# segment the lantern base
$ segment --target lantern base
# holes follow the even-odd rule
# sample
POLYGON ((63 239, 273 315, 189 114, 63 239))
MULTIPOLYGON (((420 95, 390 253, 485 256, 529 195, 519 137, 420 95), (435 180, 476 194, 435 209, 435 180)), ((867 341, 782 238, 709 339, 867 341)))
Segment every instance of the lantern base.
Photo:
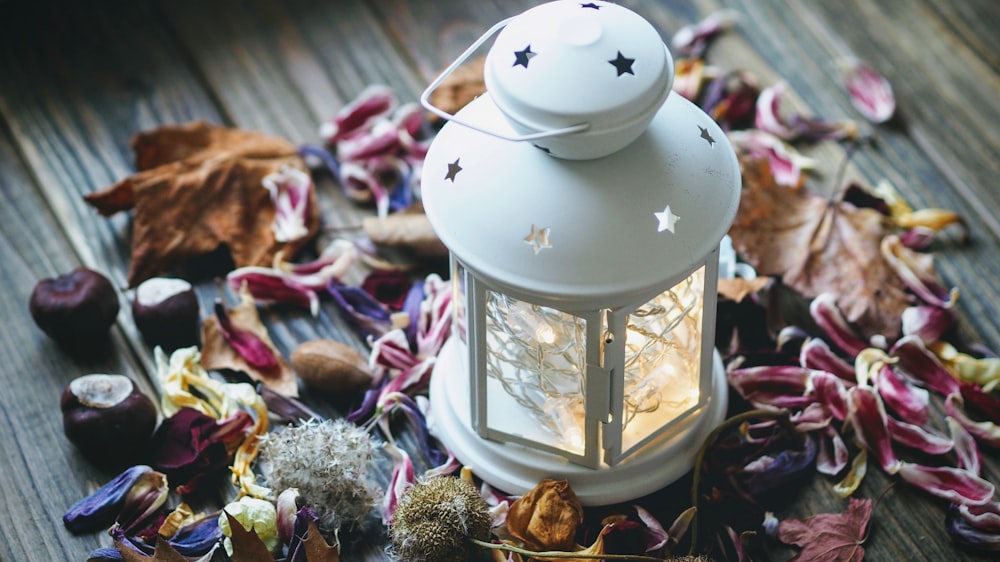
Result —
POLYGON ((701 445, 710 432, 724 420, 728 402, 728 384, 720 355, 716 351, 709 399, 702 408, 688 416, 670 438, 652 442, 613 467, 603 464, 597 470, 574 464, 560 456, 532 449, 519 444, 497 442, 481 438, 473 428, 471 421, 468 357, 464 342, 454 336, 441 348, 430 384, 430 395, 435 434, 465 466, 469 467, 487 483, 507 493, 518 495, 528 492, 540 481, 547 478, 568 480, 582 504, 594 506, 625 502, 656 491, 677 480, 692 468, 701 445))

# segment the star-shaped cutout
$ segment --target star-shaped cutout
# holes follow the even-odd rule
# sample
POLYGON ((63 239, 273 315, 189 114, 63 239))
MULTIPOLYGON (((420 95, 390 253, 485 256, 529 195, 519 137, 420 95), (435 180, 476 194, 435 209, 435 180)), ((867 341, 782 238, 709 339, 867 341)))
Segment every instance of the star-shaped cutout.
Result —
POLYGON ((582 3, 579 5, 583 8, 588 8, 598 10, 600 10, 601 6, 591 2, 592 3, 582 3))
POLYGON ((511 66, 522 66, 527 69, 530 59, 538 54, 535 52, 531 51, 531 47, 530 44, 520 51, 515 51, 515 63, 511 66))
POLYGON ((539 229, 532 223, 530 234, 525 237, 524 241, 532 246, 533 251, 536 255, 543 249, 552 247, 549 241, 550 228, 547 227, 539 229))
POLYGON ((663 211, 654 213, 654 215, 659 222, 657 231, 662 232, 666 230, 672 233, 675 233, 675 227, 676 223, 679 219, 679 217, 673 213, 669 205, 667 205, 663 211))
POLYGON ((714 146, 716 140, 712 137, 707 129, 700 126, 698 126, 701 132, 700 137, 708 142, 710 146, 714 146))
POLYGON ((632 65, 635 61, 635 59, 625 57, 619 50, 615 59, 606 61, 616 67, 617 72, 617 76, 621 76, 626 73, 634 75, 632 68, 632 65))
POLYGON ((459 164, 460 159, 456 159, 453 163, 448 163, 448 171, 444 179, 454 182, 458 173, 462 171, 463 169, 459 164))

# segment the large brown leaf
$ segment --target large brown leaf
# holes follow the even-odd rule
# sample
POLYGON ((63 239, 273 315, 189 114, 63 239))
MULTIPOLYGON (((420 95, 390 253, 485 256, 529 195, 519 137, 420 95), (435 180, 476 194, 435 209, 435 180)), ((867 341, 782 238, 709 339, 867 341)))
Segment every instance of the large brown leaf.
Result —
POLYGON ((784 283, 810 299, 826 291, 837 295, 837 303, 848 319, 856 323, 866 336, 881 334, 891 338, 899 336, 901 314, 912 302, 903 282, 884 260, 880 250, 881 239, 897 230, 894 222, 878 212, 831 200, 804 189, 793 189, 775 184, 766 161, 746 161, 743 167, 744 190, 736 219, 730 231, 736 251, 761 274, 781 277, 784 283))
POLYGON ((277 252, 287 248, 286 255, 293 253, 317 232, 319 225, 318 206, 312 193, 306 225, 309 235, 292 243, 276 242, 272 229, 275 209, 261 179, 287 166, 307 171, 292 142, 255 132, 219 127, 201 121, 183 125, 164 126, 136 135, 131 142, 139 172, 104 190, 85 196, 85 200, 105 216, 135 208, 131 258, 128 280, 130 286, 182 265, 191 258, 208 254, 225 245, 237 267, 253 265, 270 266, 277 252))

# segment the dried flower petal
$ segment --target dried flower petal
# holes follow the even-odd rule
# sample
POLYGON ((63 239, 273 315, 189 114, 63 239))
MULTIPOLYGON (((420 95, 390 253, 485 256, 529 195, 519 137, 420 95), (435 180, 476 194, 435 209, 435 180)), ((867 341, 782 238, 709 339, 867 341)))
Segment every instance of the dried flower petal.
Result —
MULTIPOLYGON (((967 354, 959 352, 954 346, 944 342, 937 342, 928 346, 951 373, 961 381, 978 385, 988 392, 1000 384, 1000 358, 994 357, 975 358, 967 354)), ((987 411, 1000 411, 994 408, 987 411)), ((1000 417, 994 420, 1000 422, 1000 417)))
POLYGON ((229 273, 226 278, 228 284, 236 290, 240 287, 246 287, 255 300, 262 304, 291 304, 309 309, 314 317, 319 313, 319 299, 316 291, 296 282, 293 275, 277 269, 253 266, 236 269, 229 273))
POLYGON ((819 118, 797 114, 785 119, 780 110, 781 97, 787 89, 787 84, 781 81, 761 91, 756 103, 755 128, 774 135, 786 141, 792 141, 801 138, 807 140, 836 140, 848 138, 853 138, 857 136, 857 126, 852 121, 830 122, 819 118))
POLYGON ((928 344, 938 341, 943 333, 949 329, 955 322, 956 314, 953 308, 946 308, 930 305, 908 307, 901 316, 902 324, 902 333, 907 336, 914 335, 918 337, 928 344))
POLYGON ((300 497, 299 492, 297 488, 287 488, 280 493, 277 498, 275 503, 276 517, 276 526, 279 539, 282 543, 287 544, 291 541, 294 536, 295 524, 298 518, 300 497))
POLYGON ((359 287, 342 285, 335 282, 330 284, 328 289, 344 318, 365 336, 380 337, 392 328, 392 317, 388 309, 359 287))
POLYGON ((909 229, 899 234, 900 240, 903 246, 911 250, 919 251, 927 249, 934 240, 936 233, 934 230, 920 226, 909 229))
POLYGON ((393 471, 382 501, 382 520, 384 525, 391 525, 394 511, 400 500, 409 488, 416 480, 413 464, 408 454, 393 443, 389 442, 382 446, 388 452, 393 462, 393 471))
POLYGON ((903 245, 898 235, 893 234, 885 237, 881 243, 880 250, 885 261, 900 278, 908 288, 926 303, 945 308, 952 307, 958 296, 957 289, 948 290, 944 287, 934 278, 933 257, 928 254, 922 254, 914 252, 903 245))
POLYGON ((834 485, 833 489, 840 497, 850 497, 858 488, 863 481, 867 473, 867 461, 868 455, 866 450, 862 449, 858 453, 851 464, 851 468, 841 481, 834 485))
POLYGON ((928 390, 917 387, 895 372, 891 367, 884 365, 878 372, 874 382, 879 393, 886 405, 896 413, 901 419, 912 424, 923 425, 928 421, 930 410, 930 398, 928 390))
POLYGON ((204 479, 223 474, 230 463, 233 454, 254 424, 253 418, 244 411, 238 411, 227 419, 219 421, 192 408, 182 408, 173 415, 165 419, 157 429, 152 439, 152 449, 151 464, 167 475, 172 486, 182 495, 194 492, 204 479))
POLYGON ((980 476, 982 469, 982 458, 981 453, 976 441, 970 433, 959 423, 953 418, 949 416, 945 418, 954 446, 954 451, 957 459, 956 466, 969 471, 980 476))
POLYGON ((815 371, 810 374, 809 384, 813 398, 837 419, 842 420, 846 419, 848 413, 847 394, 848 385, 840 378, 823 371, 815 371))
POLYGON ((817 471, 823 474, 834 475, 840 473, 847 464, 849 458, 849 454, 845 443, 837 430, 832 427, 828 426, 819 435, 819 446, 816 463, 817 471))
POLYGON ((106 528, 116 521, 127 527, 140 523, 164 504, 169 493, 166 476, 145 465, 137 465, 127 469, 89 496, 74 503, 63 515, 63 523, 70 532, 77 534, 92 532, 106 528))
POLYGON ((358 135, 373 123, 391 113, 397 104, 396 97, 392 89, 384 85, 371 85, 361 92, 358 97, 338 111, 334 117, 320 126, 319 134, 326 144, 331 144, 358 135))
POLYGON ((720 10, 713 13, 697 23, 686 25, 679 29, 674 35, 671 41, 671 47, 676 52, 691 57, 700 57, 706 48, 708 40, 715 35, 732 27, 738 19, 738 13, 734 10, 720 10))
POLYGON ((309 235, 307 224, 309 217, 309 205, 312 197, 313 183, 308 174, 298 169, 285 166, 277 173, 266 175, 262 181, 264 188, 268 190, 275 208, 275 215, 272 227, 276 242, 293 242, 309 235))
POLYGON ((874 123, 884 123, 892 117, 895 111, 896 103, 892 88, 889 82, 867 63, 855 58, 840 61, 843 82, 853 105, 865 118, 874 123))
POLYGON ((706 80, 715 69, 706 66, 704 60, 697 58, 681 58, 675 61, 675 76, 672 85, 672 90, 678 94, 692 102, 696 102, 706 80))
POLYGON ((571 550, 574 544, 577 528, 583 521, 583 511, 580 502, 568 482, 547 479, 541 481, 530 491, 514 502, 510 507, 507 518, 507 530, 514 536, 534 550, 571 550))
POLYGON ((274 351, 253 333, 234 326, 221 300, 216 300, 214 307, 216 317, 220 331, 229 345, 252 366, 261 369, 269 369, 276 368, 278 364, 274 351))
POLYGON ((752 126, 755 110, 756 99, 759 93, 759 88, 756 77, 751 72, 740 70, 734 70, 723 74, 712 80, 707 86, 701 103, 703 110, 711 116, 725 130, 746 129, 752 126))
POLYGON ((813 299, 809 309, 811 317, 837 347, 852 357, 857 355, 863 350, 870 346, 860 338, 844 316, 837 304, 836 295, 830 292, 824 292, 813 299))
POLYGON ((807 436, 803 441, 803 448, 792 448, 781 451, 776 456, 763 455, 750 462, 737 472, 737 476, 742 482, 742 487, 751 498, 761 498, 779 489, 786 487, 790 481, 804 474, 812 467, 817 455, 818 447, 815 439, 811 436, 807 436))
POLYGON ((915 336, 906 336, 897 341, 895 345, 890 349, 890 354, 897 359, 896 367, 920 384, 945 396, 960 393, 960 385, 938 359, 936 355, 927 349, 921 339, 915 336))
POLYGON ((742 397, 759 407, 802 408, 811 402, 812 398, 806 395, 807 385, 811 371, 797 366, 761 366, 735 370, 728 373, 730 383, 742 397))
POLYGON ((767 160, 775 181, 778 185, 793 187, 799 187, 804 180, 804 171, 815 168, 816 164, 814 160, 803 155, 770 133, 754 130, 736 130, 728 132, 728 137, 737 150, 754 158, 767 160))
POLYGON ((989 421, 984 421, 978 422, 970 418, 966 413, 964 409, 964 400, 960 394, 956 393, 947 396, 945 402, 945 408, 947 415, 951 417, 980 442, 988 445, 992 447, 1000 447, 1000 425, 989 421))
POLYGON ((996 552, 1000 552, 1000 506, 995 502, 981 506, 971 506, 952 504, 949 508, 945 522, 949 537, 957 544, 979 550, 996 552))
POLYGON ((829 346, 823 339, 815 338, 809 338, 800 350, 799 359, 800 365, 806 368, 828 372, 849 383, 855 383, 855 370, 853 366, 843 359, 835 354, 829 346))
POLYGON ((858 439, 870 452, 886 473, 893 474, 898 471, 901 463, 893 451, 888 426, 887 416, 882 401, 873 388, 860 386, 848 390, 849 413, 848 418, 855 429, 858 439))
POLYGON ((893 441, 904 446, 933 455, 941 455, 953 449, 954 445, 953 440, 925 429, 917 425, 897 420, 891 416, 887 418, 889 432, 893 441))
POLYGON ((966 470, 947 466, 934 467, 905 462, 900 462, 898 473, 905 481, 933 495, 958 504, 977 505, 987 504, 993 497, 995 489, 993 484, 966 470))

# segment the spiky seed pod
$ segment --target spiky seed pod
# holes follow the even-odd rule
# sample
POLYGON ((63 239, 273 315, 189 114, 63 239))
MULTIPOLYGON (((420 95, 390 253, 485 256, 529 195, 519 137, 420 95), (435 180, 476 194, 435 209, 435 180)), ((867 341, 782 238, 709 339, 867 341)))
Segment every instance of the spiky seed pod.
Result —
POLYGON ((469 560, 477 548, 468 538, 488 541, 490 536, 491 519, 488 505, 473 486, 456 477, 435 477, 415 483, 404 495, 397 506, 389 529, 390 541, 390 553, 398 559, 410 562, 436 562, 446 560, 469 560))

